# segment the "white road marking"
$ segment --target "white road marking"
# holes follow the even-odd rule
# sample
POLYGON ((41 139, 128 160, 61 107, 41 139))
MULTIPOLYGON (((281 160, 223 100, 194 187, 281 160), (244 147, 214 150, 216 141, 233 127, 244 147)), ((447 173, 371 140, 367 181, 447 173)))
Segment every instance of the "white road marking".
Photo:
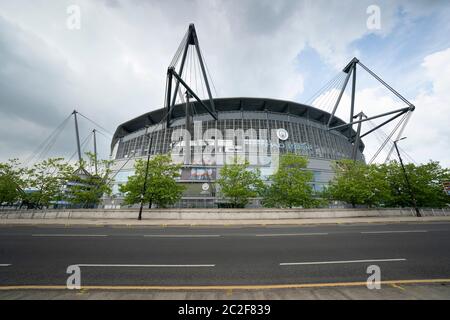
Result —
POLYGON ((360 232, 363 234, 378 234, 395 233, 422 233, 429 232, 426 230, 400 230, 398 231, 372 231, 360 232))
POLYGON ((255 234, 255 236, 260 237, 270 237, 287 236, 306 236, 323 235, 328 235, 328 233, 280 233, 276 234, 255 234))
POLYGON ((32 234, 33 237, 106 237, 109 235, 91 234, 32 234))
POLYGON ((341 264, 358 263, 379 262, 389 262, 406 261, 406 259, 402 258, 398 258, 400 259, 377 259, 361 260, 357 260, 337 261, 332 261, 312 262, 302 262, 284 263, 280 263, 280 266, 295 265, 310 265, 331 264, 341 264))
POLYGON ((176 267, 215 267, 215 264, 77 264, 77 266, 82 267, 137 267, 151 268, 176 267))
POLYGON ((144 235, 144 237, 161 237, 168 238, 172 237, 177 238, 191 238, 189 237, 195 238, 212 237, 221 237, 221 235, 144 235))
POLYGON ((11 264, 0 264, 0 267, 6 267, 11 266, 11 264))

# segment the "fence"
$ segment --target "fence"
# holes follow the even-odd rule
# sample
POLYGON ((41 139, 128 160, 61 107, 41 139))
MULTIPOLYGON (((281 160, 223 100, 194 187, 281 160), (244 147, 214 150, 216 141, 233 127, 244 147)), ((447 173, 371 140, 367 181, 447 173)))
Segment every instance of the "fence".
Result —
MULTIPOLYGON (((191 220, 230 220, 287 219, 322 218, 370 217, 414 217, 416 212, 412 208, 354 209, 272 209, 265 208, 248 209, 215 209, 147 209, 143 211, 143 219, 174 220, 180 220, 184 219, 191 220)), ((47 210, 4 210, 0 211, 0 219, 136 219, 138 213, 138 209, 49 209, 47 210)), ((427 209, 420 209, 422 216, 450 216, 450 209, 427 209)))

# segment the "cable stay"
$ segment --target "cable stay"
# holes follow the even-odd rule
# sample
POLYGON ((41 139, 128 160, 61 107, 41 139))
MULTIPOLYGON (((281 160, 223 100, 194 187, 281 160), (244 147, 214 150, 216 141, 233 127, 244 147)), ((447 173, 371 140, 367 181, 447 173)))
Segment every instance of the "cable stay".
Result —
MULTIPOLYGON (((388 135, 382 130, 384 129, 379 129, 375 131, 374 132, 374 136, 380 145, 381 146, 376 152, 371 159, 369 163, 373 163, 378 156, 385 147, 387 144, 387 146, 392 148, 393 147, 395 148, 394 144, 390 138, 393 135, 388 135)), ((407 113, 409 114, 405 115, 406 119, 401 119, 401 121, 398 125, 402 127, 403 129, 406 125, 405 121, 408 121, 408 119, 411 113, 407 113)), ((407 157, 409 161, 417 164, 417 162, 408 154, 404 150, 399 147, 399 148, 402 152, 407 157)), ((368 123, 371 127, 375 127, 377 125, 372 121, 368 121, 368 123)), ((401 135, 401 131, 399 131, 399 132, 396 139, 398 139, 401 135)), ((384 162, 386 163, 390 160, 388 160, 384 162)))
MULTIPOLYGON (((92 137, 93 133, 91 132, 90 134, 85 137, 82 141, 80 145, 81 149, 82 147, 84 152, 85 151, 88 144, 89 141, 90 143, 90 138, 92 137)), ((77 154, 78 150, 76 149, 73 154, 72 154, 68 160, 70 163, 77 154)))
POLYGON ((109 142, 110 142, 111 138, 112 137, 108 137, 107 134, 106 132, 106 134, 101 130, 95 129, 96 131, 96 133, 98 133, 109 142))
POLYGON ((71 115, 68 116, 63 120, 49 136, 25 159, 24 165, 27 165, 34 164, 45 156, 54 144, 57 139, 66 126, 70 119, 71 115))
POLYGON ((321 88, 310 97, 305 103, 326 111, 332 107, 330 102, 337 100, 337 95, 341 87, 342 87, 345 76, 344 72, 340 72, 333 78, 321 88))
POLYGON ((113 134, 108 130, 103 127, 93 120, 84 115, 77 111, 78 114, 93 124, 97 129, 97 132, 99 128, 100 129, 104 132, 108 134, 112 139, 113 134))
MULTIPOLYGON (((396 140, 400 139, 406 126, 408 123, 411 117, 412 113, 408 113, 407 116, 407 117, 403 123, 403 124, 398 134, 395 139, 396 140)), ((389 162, 391 156, 394 151, 395 147, 395 146, 392 142, 392 145, 390 151, 389 151, 385 161, 385 163, 389 162)), ((406 154, 405 151, 404 153, 406 154)), ((408 155, 407 156, 408 158, 408 155)))
MULTIPOLYGON (((109 141, 112 135, 109 131, 99 124, 93 120, 75 110, 65 118, 54 130, 29 156, 25 161, 23 165, 28 166, 33 165, 42 159, 46 158, 58 140, 62 133, 66 128, 72 116, 73 116, 75 124, 76 146, 77 144, 76 153, 74 154, 78 154, 78 162, 81 163, 82 159, 82 154, 84 143, 80 144, 79 135, 79 131, 77 115, 79 115, 88 121, 95 126, 95 133, 99 133, 101 135, 109 141)), ((96 140, 94 146, 94 152, 97 157, 96 148, 96 140)), ((73 159, 74 155, 69 158, 69 162, 73 159)))
MULTIPOLYGON (((380 153, 385 147, 388 143, 392 143, 391 139, 392 137, 401 125, 405 120, 407 118, 407 114, 405 114, 395 126, 389 134, 389 135, 386 136, 385 139, 374 155, 372 157, 369 162, 369 164, 373 163, 380 153)), ((373 125, 375 126, 372 130, 371 128, 372 132, 377 126, 373 125)))

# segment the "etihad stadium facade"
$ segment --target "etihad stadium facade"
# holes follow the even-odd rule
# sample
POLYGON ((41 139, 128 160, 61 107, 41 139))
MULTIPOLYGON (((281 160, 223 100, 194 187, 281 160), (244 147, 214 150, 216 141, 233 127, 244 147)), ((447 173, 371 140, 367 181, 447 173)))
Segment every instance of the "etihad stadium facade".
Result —
MULTIPOLYGON (((164 119, 167 114, 166 108, 154 110, 122 124, 117 128, 111 144, 112 156, 114 160, 114 174, 113 197, 105 200, 105 207, 121 207, 123 196, 119 191, 119 185, 125 183, 130 175, 134 174, 133 167, 136 159, 147 158, 148 152, 152 155, 184 151, 181 174, 178 182, 186 187, 182 198, 174 207, 219 207, 223 202, 215 183, 220 174, 220 168, 227 159, 238 157, 257 161, 250 161, 251 168, 259 168, 263 179, 270 183, 270 177, 276 169, 275 155, 290 152, 306 156, 309 160, 308 170, 312 171, 314 175, 312 186, 314 190, 321 191, 333 177, 332 161, 352 158, 353 146, 349 138, 356 133, 348 126, 340 130, 327 130, 346 123, 335 116, 327 127, 330 114, 311 106, 288 101, 259 98, 221 98, 213 100, 218 120, 213 119, 199 102, 190 102, 190 115, 186 118, 186 104, 175 105, 172 111, 169 127, 164 119), (189 138, 179 133, 187 128, 191 134, 189 138)), ((363 160, 364 143, 360 142, 356 158, 363 160)), ((260 199, 254 199, 249 206, 260 206, 260 199)))

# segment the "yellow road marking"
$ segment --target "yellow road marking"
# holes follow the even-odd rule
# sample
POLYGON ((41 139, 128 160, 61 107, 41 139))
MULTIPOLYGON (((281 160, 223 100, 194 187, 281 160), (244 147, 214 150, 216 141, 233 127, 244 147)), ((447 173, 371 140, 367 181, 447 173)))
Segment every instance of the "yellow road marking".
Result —
MULTIPOLYGON (((132 286, 120 285, 114 286, 106 285, 82 286, 80 290, 167 290, 228 290, 251 290, 274 289, 295 289, 310 288, 333 287, 360 286, 366 286, 367 282, 340 282, 338 283, 325 283, 303 284, 248 285, 216 285, 194 286, 163 286, 159 285, 139 286, 132 286)), ((13 285, 11 286, 0 286, 0 291, 13 290, 66 290, 68 287, 61 285, 13 285)), ((416 280, 396 280, 380 281, 381 284, 396 286, 403 284, 420 284, 443 283, 450 283, 450 279, 420 279, 416 280)))
POLYGON ((406 289, 396 284, 389 284, 393 287, 404 291, 406 289))

